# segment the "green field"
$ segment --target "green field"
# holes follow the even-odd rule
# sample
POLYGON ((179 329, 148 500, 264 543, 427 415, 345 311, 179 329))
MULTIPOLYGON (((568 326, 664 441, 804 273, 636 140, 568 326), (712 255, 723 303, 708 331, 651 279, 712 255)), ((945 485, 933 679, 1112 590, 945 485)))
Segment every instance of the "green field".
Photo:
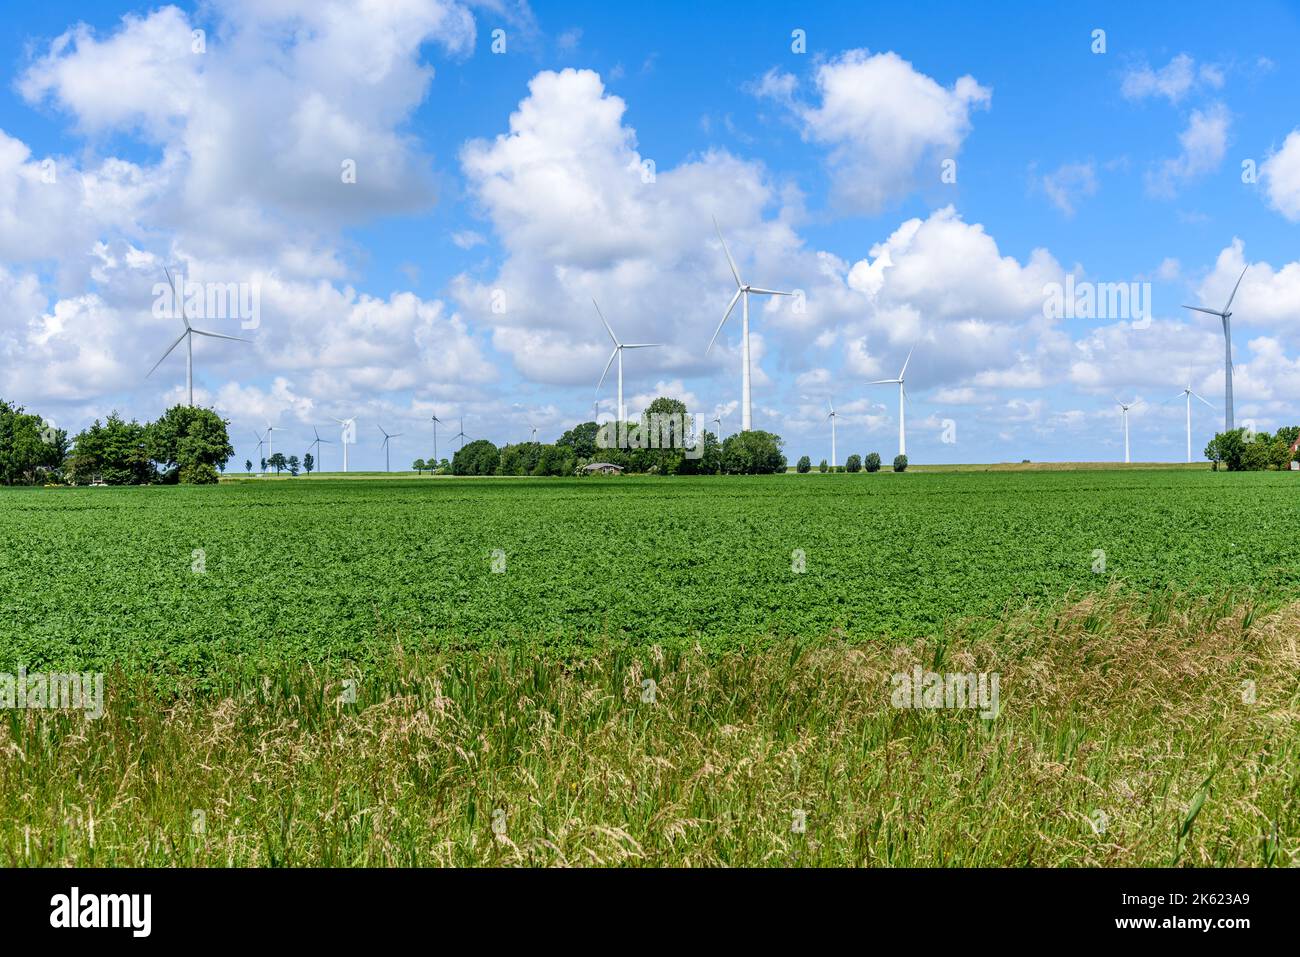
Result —
POLYGON ((0 492, 0 669, 106 671, 103 716, 16 707, 0 713, 0 864, 11 865, 1292 865, 1300 863, 1300 604, 1295 477, 1284 473, 1218 473, 1172 469, 693 478, 235 481, 214 488, 14 489, 0 492), (918 668, 1001 675, 1001 701, 992 719, 968 709, 904 710, 890 696, 897 674, 918 668))
POLYGON ((989 621, 1025 604, 1041 606, 1118 583, 1135 590, 1279 600, 1300 594, 1299 486, 1287 473, 1223 474, 1201 470, 975 474, 956 473, 740 477, 344 482, 244 482, 205 488, 5 490, 0 500, 0 666, 107 668, 201 676, 239 660, 258 669, 281 661, 363 661, 377 643, 458 648, 510 644, 579 652, 613 643, 734 648, 792 636, 857 642, 932 635, 966 621, 989 621), (1105 572, 1093 573, 1097 549, 1105 552, 1105 572), (796 549, 803 551, 805 572, 794 572, 796 549))

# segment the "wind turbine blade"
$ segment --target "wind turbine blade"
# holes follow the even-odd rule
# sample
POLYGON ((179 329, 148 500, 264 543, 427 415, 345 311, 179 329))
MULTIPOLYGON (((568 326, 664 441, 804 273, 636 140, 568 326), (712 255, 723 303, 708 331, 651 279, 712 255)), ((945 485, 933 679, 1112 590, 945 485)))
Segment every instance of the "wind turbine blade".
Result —
POLYGON ((1231 305, 1246 272, 1249 268, 1249 264, 1247 264, 1237 282, 1224 308, 1223 313, 1226 314, 1230 312, 1231 305))
POLYGON ((886 380, 876 380, 870 381, 865 384, 898 384, 900 380, 896 379, 888 379, 886 380))
POLYGON ((169 347, 163 355, 150 370, 145 377, 149 377, 152 373, 185 338, 191 331, 187 328, 169 347))
POLYGON ((714 216, 713 220, 717 234, 738 287, 743 287, 743 283, 740 277, 735 263, 730 254, 715 217, 714 216))
POLYGON ((1212 409, 1216 409, 1211 403, 1195 392, 1189 393, 1194 397, 1201 401, 1205 404, 1212 409))
POLYGON ((169 271, 165 266, 164 271, 172 288, 175 297, 180 307, 181 313, 180 317, 188 329, 190 325, 185 310, 184 293, 183 289, 178 291, 169 271))
POLYGON ((706 350, 707 355, 733 310, 736 303, 742 294, 743 290, 739 288, 730 302, 706 350))
POLYGON ((624 344, 622 348, 627 349, 661 347, 665 344, 661 343, 643 343, 641 344, 624 344))
POLYGON ((195 328, 190 329, 196 334, 205 336, 243 342, 249 342, 249 340, 238 337, 210 332, 195 328))
POLYGON ((906 358, 899 377, 900 382, 904 377, 907 366, 914 351, 915 345, 913 345, 906 358))
POLYGON ((593 303, 599 316, 609 335, 616 347, 620 345, 619 341, 600 310, 598 305, 593 297, 593 303))
POLYGON ((755 294, 786 296, 793 295, 789 292, 752 287, 751 287, 749 291, 755 294))
POLYGON ((1215 316, 1222 319, 1223 315, 1221 312, 1207 308, 1185 305, 1182 307, 1192 310, 1215 316))
POLYGON ((596 392, 599 393, 600 389, 607 374, 615 358, 618 354, 618 346, 611 353, 610 357, 604 370, 596 388, 596 392))

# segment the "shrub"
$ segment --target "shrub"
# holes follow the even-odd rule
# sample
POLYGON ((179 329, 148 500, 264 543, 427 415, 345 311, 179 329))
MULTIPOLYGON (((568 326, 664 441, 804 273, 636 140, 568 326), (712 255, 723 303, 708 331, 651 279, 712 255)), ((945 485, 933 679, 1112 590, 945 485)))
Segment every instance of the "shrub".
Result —
POLYGON ((906 455, 900 455, 896 456, 893 462, 893 470, 896 472, 904 472, 908 466, 908 460, 906 455))
POLYGON ((862 465, 862 459, 856 454, 851 454, 847 459, 844 467, 846 472, 851 473, 856 473, 861 471, 862 465))
POLYGON ((828 470, 828 462, 824 459, 819 462, 818 469, 820 473, 826 473, 828 470))
POLYGON ((207 485, 218 484, 218 473, 216 468, 211 464, 204 462, 196 462, 182 465, 179 470, 179 483, 185 485, 207 485))
POLYGON ((811 471, 811 462, 809 456, 805 455, 798 460, 796 469, 799 474, 805 474, 811 471))
POLYGON ((880 455, 876 452, 871 452, 866 456, 865 463, 865 468, 867 472, 872 473, 879 471, 881 467, 882 461, 880 455))

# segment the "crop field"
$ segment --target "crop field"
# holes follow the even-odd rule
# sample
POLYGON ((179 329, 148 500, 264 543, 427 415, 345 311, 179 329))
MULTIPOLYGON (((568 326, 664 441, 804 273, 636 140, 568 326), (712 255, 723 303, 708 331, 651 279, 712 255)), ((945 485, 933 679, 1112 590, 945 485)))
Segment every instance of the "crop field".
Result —
POLYGON ((1040 606, 1116 584, 1140 592, 1171 591, 1270 602, 1300 594, 1300 536, 1295 535, 1299 486, 1290 474, 1200 472, 1072 472, 1033 474, 826 475, 724 478, 235 483, 213 488, 10 490, 0 495, 0 666, 111 668, 200 678, 240 661, 257 669, 280 661, 357 661, 397 640, 406 647, 538 646, 575 653, 612 643, 725 649, 787 638, 834 637, 851 643, 929 636, 962 623, 978 624, 1025 605, 1040 606))
POLYGON ((0 496, 0 669, 105 671, 104 715, 93 720, 67 711, 7 710, 0 720, 0 865, 172 865, 1287 865, 1300 863, 1299 560, 1295 477, 1284 473, 1090 471, 556 480, 237 481, 207 488, 5 490, 0 496), (891 679, 919 667, 1001 675, 1001 701, 993 711, 900 709, 890 696, 891 679))

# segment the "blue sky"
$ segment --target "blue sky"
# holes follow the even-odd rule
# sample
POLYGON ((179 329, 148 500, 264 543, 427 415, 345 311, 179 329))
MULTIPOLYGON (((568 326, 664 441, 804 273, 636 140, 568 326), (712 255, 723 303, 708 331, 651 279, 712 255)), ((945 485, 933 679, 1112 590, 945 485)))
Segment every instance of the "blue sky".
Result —
MULTIPOLYGON (((908 453, 919 462, 1121 458, 1123 436, 1115 396, 1137 401, 1131 420, 1134 460, 1178 460, 1184 453, 1183 405, 1171 398, 1188 381, 1217 408, 1223 403, 1222 337, 1214 320, 1178 308, 1183 302, 1218 306, 1249 263, 1234 309, 1236 416, 1266 430, 1295 422, 1300 388, 1300 129, 1297 7, 1263 2, 1243 13, 1211 4, 1090 5, 1085 12, 1009 3, 995 13, 967 4, 659 4, 654 15, 631 5, 416 2, 363 17, 358 2, 248 2, 172 6, 67 4, 10 10, 0 49, 9 79, 0 98, 0 393, 73 430, 114 408, 143 420, 184 397, 181 350, 145 377, 181 326, 153 311, 164 264, 200 283, 258 289, 257 326, 215 314, 206 327, 252 342, 196 341, 196 399, 231 418, 240 462, 254 454, 252 431, 276 424, 276 447, 296 451, 339 416, 358 419, 352 468, 382 465, 378 426, 397 433, 395 462, 432 454, 431 413, 440 416, 439 454, 462 417, 470 437, 551 439, 590 414, 609 345, 589 300, 594 296, 625 341, 664 341, 665 348, 627 354, 625 392, 632 411, 656 394, 675 394, 729 432, 740 426, 739 315, 707 357, 703 351, 734 289, 711 224, 716 215, 748 281, 804 294, 753 309, 754 425, 784 435, 789 456, 831 457, 826 401, 839 408, 838 454, 897 451, 896 391, 867 382, 895 375, 910 347, 908 453), (1150 283, 1150 309, 1082 319, 1044 316, 1045 289, 1071 275, 1075 284, 1150 283)), ((1222 414, 1196 404, 1193 443, 1197 456, 1222 414)), ((608 380, 597 398, 608 413, 616 397, 608 380)))

